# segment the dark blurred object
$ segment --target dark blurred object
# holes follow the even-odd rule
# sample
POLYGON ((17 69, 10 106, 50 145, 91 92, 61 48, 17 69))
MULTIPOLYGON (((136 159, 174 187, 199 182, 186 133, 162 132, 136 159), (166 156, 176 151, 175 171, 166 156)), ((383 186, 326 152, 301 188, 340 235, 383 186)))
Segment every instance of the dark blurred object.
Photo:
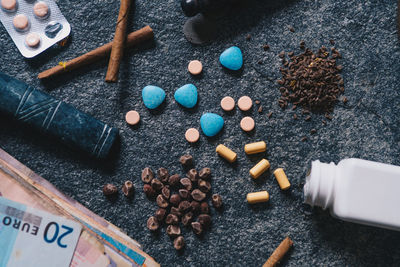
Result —
POLYGON ((214 19, 210 18, 211 17, 206 18, 203 14, 198 14, 191 18, 187 19, 183 27, 183 32, 186 38, 190 43, 198 45, 204 45, 209 43, 215 39, 217 30, 217 25, 214 19))
POLYGON ((232 2, 237 2, 234 0, 181 0, 181 6, 183 11, 186 16, 191 17, 195 16, 199 13, 207 13, 211 11, 217 10, 224 7, 232 2))

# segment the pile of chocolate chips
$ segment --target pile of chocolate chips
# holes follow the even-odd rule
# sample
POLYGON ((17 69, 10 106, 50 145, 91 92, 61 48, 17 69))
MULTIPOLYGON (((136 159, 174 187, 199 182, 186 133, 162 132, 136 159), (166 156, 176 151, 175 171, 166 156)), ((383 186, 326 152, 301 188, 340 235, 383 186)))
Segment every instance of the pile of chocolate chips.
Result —
MULTIPOLYGON (((288 102, 293 103, 293 111, 298 106, 302 107, 306 112, 310 111, 312 112, 325 113, 326 118, 330 119, 329 113, 333 111, 334 106, 338 100, 339 95, 344 92, 344 82, 340 74, 343 67, 336 64, 336 59, 341 57, 339 51, 332 47, 329 52, 327 48, 322 46, 315 55, 309 48, 305 48, 305 44, 303 40, 299 47, 305 51, 297 56, 292 52, 287 53, 289 62, 286 57, 286 54, 283 50, 279 55, 282 60, 283 67, 279 68, 283 78, 277 81, 280 87, 281 96, 279 100, 280 107, 284 109, 288 106, 288 102)), ((334 46, 334 41, 332 40, 329 42, 334 46)))
MULTIPOLYGON (((149 217, 147 224, 148 229, 152 231, 156 231, 163 225, 167 226, 166 233, 173 239, 174 248, 178 250, 182 249, 185 245, 184 239, 181 234, 181 230, 180 225, 191 228, 196 235, 200 235, 211 226, 211 219, 209 207, 207 200, 210 196, 211 190, 211 172, 210 168, 202 168, 199 172, 193 168, 193 158, 189 155, 183 155, 180 159, 181 164, 188 170, 186 177, 182 178, 177 174, 169 175, 168 170, 162 167, 157 170, 157 177, 155 178, 152 170, 148 167, 143 169, 141 179, 145 183, 143 189, 147 197, 152 200, 155 200, 159 208, 153 216, 149 217)), ((213 194, 211 198, 212 205, 217 209, 222 209, 222 200, 221 196, 217 194, 213 194)))

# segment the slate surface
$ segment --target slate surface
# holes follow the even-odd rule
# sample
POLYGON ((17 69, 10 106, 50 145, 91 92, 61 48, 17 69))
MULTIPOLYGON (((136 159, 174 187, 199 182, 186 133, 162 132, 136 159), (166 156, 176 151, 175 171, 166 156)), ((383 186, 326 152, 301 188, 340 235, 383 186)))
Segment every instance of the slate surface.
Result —
POLYGON ((218 39, 210 45, 203 47, 193 46, 185 40, 181 30, 185 20, 177 1, 137 1, 131 15, 130 31, 148 24, 154 29, 156 38, 153 44, 142 45, 128 53, 123 61, 119 84, 105 84, 106 60, 50 81, 42 83, 35 78, 38 73, 62 61, 82 54, 112 39, 119 3, 111 0, 76 1, 57 1, 73 28, 72 41, 67 47, 54 49, 32 60, 25 60, 19 53, 4 29, 0 27, 0 70, 48 92, 52 95, 120 129, 121 141, 120 149, 107 162, 91 159, 54 141, 21 127, 4 116, 0 118, 0 146, 19 160, 54 184, 64 192, 123 229, 143 245, 144 250, 165 266, 260 266, 284 237, 290 234, 296 246, 282 264, 286 266, 393 266, 399 264, 400 234, 396 232, 352 224, 333 219, 328 212, 310 209, 302 204, 302 185, 310 160, 335 161, 348 157, 356 157, 400 165, 399 152, 400 95, 398 82, 400 77, 400 50, 395 27, 396 1, 327 0, 323 1, 254 1, 220 21, 218 39), (148 216, 156 210, 155 204, 147 200, 141 190, 140 170, 146 166, 156 168, 163 166, 183 175, 183 171, 177 160, 182 153, 190 153, 195 156, 197 167, 211 166, 214 175, 213 190, 221 194, 225 202, 225 211, 214 215, 212 230, 201 239, 184 230, 187 247, 183 253, 176 253, 164 231, 158 236, 148 232, 145 225, 148 216), (309 122, 292 120, 293 110, 282 111, 277 104, 279 94, 278 87, 273 81, 279 77, 280 60, 277 55, 282 50, 298 50, 298 43, 302 40, 315 51, 320 45, 329 45, 328 40, 333 38, 344 59, 340 61, 344 68, 345 94, 349 99, 348 105, 337 104, 332 120, 324 127, 318 114, 309 122), (283 166, 293 185, 290 194, 282 193, 270 173, 256 182, 251 180, 247 172, 262 155, 251 159, 243 153, 243 144, 258 140, 266 140, 268 144, 267 156, 273 168, 283 166), (254 108, 250 113, 256 121, 256 132, 248 135, 239 130, 239 122, 243 115, 238 109, 232 114, 224 114, 219 107, 220 98, 227 95, 237 98, 245 94, 261 101, 264 111, 260 115, 254 108), (224 116, 226 123, 223 133, 214 139, 207 139, 203 134, 198 145, 190 146, 184 139, 184 131, 190 127, 198 127, 201 114, 207 111, 215 112, 224 116), (161 86, 167 93, 167 100, 161 112, 150 113, 140 100, 141 88, 149 84, 161 86), (237 75, 224 71, 218 61, 219 54, 230 45, 238 45, 244 53, 244 69, 237 75), (185 110, 173 102, 173 91, 189 81, 199 88, 200 102, 194 110, 185 110), (137 189, 133 201, 127 201, 121 194, 116 202, 109 202, 101 193, 102 184, 109 182, 120 185, 127 179, 132 179, 137 189), (269 204, 250 207, 244 202, 246 193, 264 189, 269 190, 271 197, 269 204), (238 152, 238 163, 232 166, 216 156, 214 150, 218 143, 223 143, 238 152), (138 128, 129 128, 124 121, 124 114, 131 109, 139 110, 143 121, 138 128), (204 72, 201 78, 193 78, 185 70, 190 59, 198 59, 203 62, 204 72), (271 47, 270 52, 264 52, 262 46, 266 41, 271 47), (319 132, 311 137, 309 132, 313 127, 319 132), (308 142, 300 142, 301 136, 308 136, 308 142), (265 115, 270 111, 274 112, 271 120, 265 115), (249 42, 244 39, 249 32, 252 37, 249 42), (295 33, 289 32, 288 26, 295 27, 295 33), (256 64, 261 59, 265 64, 256 64))

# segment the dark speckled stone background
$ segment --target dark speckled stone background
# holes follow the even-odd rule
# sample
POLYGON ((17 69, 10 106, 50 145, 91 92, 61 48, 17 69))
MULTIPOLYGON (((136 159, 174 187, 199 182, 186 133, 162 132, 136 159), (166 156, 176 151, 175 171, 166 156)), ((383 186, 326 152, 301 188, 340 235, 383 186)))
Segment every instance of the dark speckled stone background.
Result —
POLYGON ((91 159, 54 141, 19 126, 4 116, 0 118, 0 147, 54 184, 62 191, 123 229, 142 244, 144 249, 164 266, 260 266, 284 237, 290 234, 296 246, 282 264, 286 266, 399 266, 400 233, 333 220, 329 213, 317 209, 313 211, 302 204, 302 186, 306 172, 311 160, 336 161, 348 157, 356 157, 399 165, 400 117, 400 51, 396 31, 396 1, 327 0, 281 1, 253 1, 220 20, 218 39, 207 47, 193 46, 185 40, 182 29, 185 20, 177 0, 153 1, 136 1, 129 27, 130 31, 150 24, 155 33, 155 43, 142 45, 126 54, 118 84, 105 84, 106 60, 50 81, 42 82, 36 79, 38 73, 62 61, 78 56, 112 39, 119 3, 111 0, 75 1, 58 1, 60 8, 73 27, 72 40, 68 46, 54 49, 32 60, 25 60, 19 53, 4 29, 0 26, 0 70, 50 93, 54 96, 120 129, 121 148, 106 161, 91 159), (146 230, 146 220, 156 209, 155 204, 147 200, 141 190, 140 172, 146 165, 155 168, 164 166, 177 173, 184 174, 177 160, 182 153, 189 153, 195 156, 197 167, 211 166, 214 174, 213 190, 221 194, 225 202, 225 212, 214 214, 212 230, 201 239, 184 230, 187 247, 183 253, 177 253, 163 230, 159 237, 146 230), (277 104, 279 94, 278 87, 274 82, 279 76, 280 61, 277 55, 282 49, 299 51, 298 44, 302 39, 314 50, 323 45, 329 45, 329 39, 334 39, 343 56, 340 62, 344 67, 345 94, 349 100, 348 105, 338 104, 330 122, 325 126, 321 123, 322 115, 314 115, 310 122, 292 119, 293 110, 282 111, 277 104), (284 167, 293 185, 290 193, 282 193, 270 172, 255 183, 248 175, 248 170, 264 155, 248 158, 242 149, 245 143, 266 139, 268 146, 267 156, 273 168, 284 167), (220 99, 227 95, 237 98, 245 94, 262 102, 264 113, 258 114, 255 108, 250 113, 256 121, 256 131, 251 134, 242 133, 238 123, 244 115, 238 109, 232 114, 224 114, 219 106, 220 99), (222 115, 226 121, 224 131, 217 138, 209 139, 202 135, 199 143, 191 147, 184 139, 184 131, 190 127, 198 127, 201 114, 208 110, 222 115), (235 76, 223 70, 218 61, 219 54, 230 45, 238 45, 244 53, 244 70, 235 76), (145 108, 141 100, 141 89, 148 84, 158 85, 167 91, 167 101, 162 111, 154 114, 145 108), (173 91, 185 83, 193 83, 199 88, 200 102, 194 110, 185 110, 173 102, 173 91), (128 201, 121 194, 115 202, 109 202, 101 193, 102 184, 109 182, 120 185, 127 179, 132 179, 137 189, 133 201, 128 201), (249 192, 266 189, 272 196, 269 204, 250 207, 245 203, 245 195, 249 192), (238 152, 238 163, 232 166, 216 156, 214 149, 220 142, 238 152), (124 114, 131 109, 137 109, 143 118, 139 128, 129 128, 124 121, 124 114), (200 59, 205 68, 201 78, 191 77, 185 70, 190 59, 200 59), (261 48, 266 42, 272 47, 268 53, 261 48), (319 132, 311 137, 309 132, 313 127, 319 132), (303 143, 299 140, 306 134, 310 140, 303 143), (252 37, 250 42, 244 39, 249 32, 252 37), (269 120, 266 115, 271 110, 274 115, 269 120), (294 34, 288 30, 289 26, 296 28, 294 34), (261 59, 265 64, 256 64, 261 59))

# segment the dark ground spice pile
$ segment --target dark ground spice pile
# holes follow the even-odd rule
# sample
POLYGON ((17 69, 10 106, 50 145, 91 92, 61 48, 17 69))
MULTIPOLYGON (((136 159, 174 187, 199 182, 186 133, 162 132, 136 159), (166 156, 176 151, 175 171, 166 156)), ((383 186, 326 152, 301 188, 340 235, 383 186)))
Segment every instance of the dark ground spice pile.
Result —
MULTIPOLYGON (((341 57, 339 51, 332 47, 329 53, 327 48, 322 46, 315 55, 310 49, 306 48, 303 40, 299 47, 305 51, 298 55, 294 55, 294 51, 286 54, 283 50, 279 55, 282 60, 283 67, 280 68, 282 78, 276 82, 280 85, 281 96, 279 100, 280 107, 284 109, 287 107, 289 102, 293 104, 293 110, 298 106, 302 107, 305 112, 325 113, 326 117, 330 118, 329 112, 332 112, 340 94, 344 93, 344 83, 340 73, 343 67, 336 64, 336 59, 341 57)), ((335 42, 331 40, 332 46, 335 42)))

